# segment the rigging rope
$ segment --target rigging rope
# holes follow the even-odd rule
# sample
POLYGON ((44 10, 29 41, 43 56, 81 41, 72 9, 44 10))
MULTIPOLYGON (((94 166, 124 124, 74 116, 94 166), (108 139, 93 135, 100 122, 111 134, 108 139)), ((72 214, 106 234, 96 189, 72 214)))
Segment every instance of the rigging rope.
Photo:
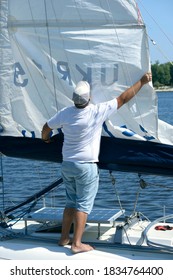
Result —
POLYGON ((147 33, 148 38, 149 38, 153 45, 157 45, 157 49, 158 49, 165 59, 167 59, 172 66, 173 64, 173 63, 170 59, 165 53, 157 44, 147 33))
MULTIPOLYGON (((134 206, 132 211, 132 215, 136 212, 136 208, 138 203, 139 197, 141 190, 146 188, 147 187, 151 186, 167 188, 168 189, 173 190, 173 188, 165 186, 160 184, 148 183, 143 179, 141 174, 138 174, 139 182, 139 186, 136 193, 136 198, 134 202, 134 206)), ((114 187, 114 188, 119 205, 121 210, 123 210, 122 204, 120 198, 119 194, 117 190, 116 186, 115 182, 116 183, 115 177, 113 175, 111 170, 109 170, 109 172, 112 184, 114 187)), ((140 214, 142 214, 144 216, 141 212, 140 214)))
POLYGON ((48 44, 50 59, 51 69, 52 75, 53 85, 55 100, 56 108, 58 111, 58 104, 56 96, 56 92, 55 77, 53 67, 53 58, 51 45, 50 41, 50 37, 49 26, 48 20, 47 9, 46 0, 44 0, 45 16, 46 24, 47 36, 48 40, 48 44))
POLYGON ((136 209, 140 193, 141 189, 144 189, 147 185, 145 181, 141 178, 141 174, 138 174, 139 180, 139 185, 138 189, 136 193, 136 199, 134 204, 133 215, 136 211, 136 209))
POLYGON ((166 33, 161 27, 158 23, 154 18, 144 6, 141 0, 138 0, 141 4, 145 10, 152 19, 156 24, 161 31, 165 36, 171 44, 173 47, 173 41, 170 39, 166 33))
POLYGON ((36 193, 30 197, 28 198, 24 201, 17 205, 4 210, 4 214, 7 214, 27 204, 39 198, 50 191, 54 188, 62 184, 63 181, 62 178, 59 178, 59 179, 52 183, 42 190, 36 193))
MULTIPOLYGON (((121 210, 123 210, 123 208, 121 202, 120 197, 117 190, 115 183, 116 181, 114 176, 113 175, 111 170, 109 170, 109 173, 111 178, 112 184, 114 187, 115 192, 117 197, 118 202, 121 210)), ((140 185, 137 192, 136 197, 136 198, 133 211, 132 210, 132 215, 135 213, 138 200, 139 196, 139 192, 140 192, 141 185, 140 185)))
MULTIPOLYGON (((145 11, 157 26, 164 35, 169 42, 172 46, 173 48, 173 41, 171 40, 163 29, 154 18, 147 9, 146 9, 141 0, 138 0, 138 1, 141 5, 145 11)), ((157 46, 157 48, 159 51, 163 56, 165 58, 171 63, 172 66, 173 64, 173 62, 169 59, 171 58, 168 58, 164 51, 159 47, 155 41, 156 40, 153 40, 146 32, 146 34, 154 46, 157 46)))
POLYGON ((115 183, 116 181, 114 176, 113 175, 111 170, 109 170, 109 172, 111 179, 112 184, 114 187, 115 192, 118 200, 119 205, 121 210, 123 210, 123 208, 121 202, 120 197, 117 190, 115 183))

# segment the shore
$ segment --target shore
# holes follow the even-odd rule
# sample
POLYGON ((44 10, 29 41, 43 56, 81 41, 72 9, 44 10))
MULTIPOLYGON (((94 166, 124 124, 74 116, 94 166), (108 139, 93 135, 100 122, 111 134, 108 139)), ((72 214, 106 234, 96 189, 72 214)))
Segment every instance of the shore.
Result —
POLYGON ((165 87, 167 86, 163 87, 155 88, 155 91, 158 92, 162 91, 163 92, 173 92, 173 87, 165 87))

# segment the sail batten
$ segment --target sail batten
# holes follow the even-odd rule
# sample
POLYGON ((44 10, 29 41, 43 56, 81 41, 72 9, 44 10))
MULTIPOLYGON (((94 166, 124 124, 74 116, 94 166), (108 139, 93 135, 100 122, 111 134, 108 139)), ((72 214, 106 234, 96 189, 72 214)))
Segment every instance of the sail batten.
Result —
MULTIPOLYGON (((59 21, 55 20, 50 20, 48 24, 47 21, 43 20, 34 20, 27 21, 23 20, 19 22, 17 21, 11 21, 9 20, 8 24, 8 28, 23 28, 21 29, 34 27, 38 28, 47 27, 47 26, 50 28, 65 28, 65 27, 69 29, 77 27, 81 27, 81 21, 73 20, 64 21, 64 20, 59 21)), ((141 29, 144 25, 140 24, 141 25, 134 23, 128 23, 120 22, 116 23, 116 24, 111 22, 107 23, 104 22, 106 21, 101 21, 97 20, 97 21, 92 20, 92 21, 87 20, 82 22, 83 26, 85 26, 85 29, 90 28, 100 29, 101 28, 108 29, 113 28, 127 28, 131 29, 133 28, 137 28, 141 29)))

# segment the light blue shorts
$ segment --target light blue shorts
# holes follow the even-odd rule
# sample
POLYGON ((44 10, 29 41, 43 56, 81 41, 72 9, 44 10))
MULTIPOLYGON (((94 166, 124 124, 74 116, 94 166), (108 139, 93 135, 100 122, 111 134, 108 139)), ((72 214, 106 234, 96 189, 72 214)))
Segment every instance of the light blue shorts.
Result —
POLYGON ((94 201, 95 198, 98 190, 99 180, 99 174, 98 167, 96 163, 82 163, 76 162, 64 161, 62 164, 62 169, 61 169, 63 181, 65 185, 66 189, 66 207, 69 208, 74 208, 81 212, 90 213, 93 207, 94 201))

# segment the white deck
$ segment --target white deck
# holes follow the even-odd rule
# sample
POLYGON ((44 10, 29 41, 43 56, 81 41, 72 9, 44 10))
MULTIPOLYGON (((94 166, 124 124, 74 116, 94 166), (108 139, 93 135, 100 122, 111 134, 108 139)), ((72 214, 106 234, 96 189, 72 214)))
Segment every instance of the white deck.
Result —
MULTIPOLYGON (((131 224, 127 228, 123 226, 122 231, 118 229, 122 225, 122 221, 118 221, 117 218, 121 217, 122 211, 120 210, 98 211, 92 212, 84 232, 83 238, 83 242, 88 243, 95 246, 95 250, 86 253, 78 254, 73 254, 70 249, 70 245, 64 247, 58 246, 58 242, 61 232, 43 232, 39 229, 46 228, 51 219, 52 222, 62 222, 62 217, 63 209, 46 208, 42 208, 26 217, 24 221, 21 221, 14 225, 13 230, 0 228, 0 233, 3 238, 0 244, 0 259, 25 260, 86 260, 168 260, 173 260, 173 253, 167 252, 164 250, 159 250, 155 247, 148 247, 143 238, 143 232, 150 223, 151 222, 139 220, 135 218, 131 224), (115 235, 120 234, 122 241, 122 243, 115 242, 115 235), (26 222, 28 231, 26 236, 26 222)), ((155 229, 156 224, 149 229, 147 237, 153 242, 162 244, 168 246, 173 246, 173 230, 159 231, 155 229)), ((158 223, 164 225, 169 225, 165 223, 158 223)))

